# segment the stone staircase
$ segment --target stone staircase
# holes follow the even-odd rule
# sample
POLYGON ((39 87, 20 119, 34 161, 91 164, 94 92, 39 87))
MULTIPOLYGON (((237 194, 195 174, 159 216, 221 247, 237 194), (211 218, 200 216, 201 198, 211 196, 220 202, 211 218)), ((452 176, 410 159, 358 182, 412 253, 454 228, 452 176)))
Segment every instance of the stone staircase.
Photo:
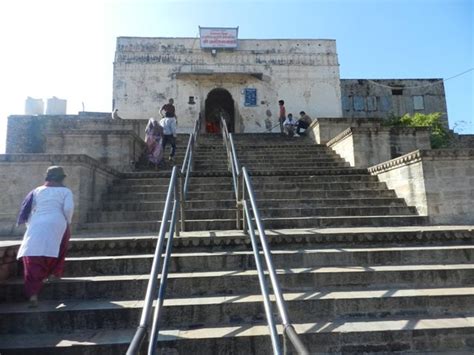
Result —
MULTIPOLYGON (((277 135, 235 135, 240 161, 250 170, 281 285, 284 292, 290 317, 303 341, 313 353, 473 353, 474 347, 474 233, 472 226, 426 226, 426 220, 365 171, 351 168, 323 146, 313 146, 303 139, 286 139, 277 135)), ((115 354, 124 353, 137 326, 156 240, 153 238, 166 192, 167 180, 163 172, 138 172, 126 175, 115 184, 104 198, 103 209, 91 212, 90 221, 72 241, 64 278, 44 285, 39 309, 30 310, 23 300, 21 279, 13 279, 2 285, 0 296, 0 354, 115 354)), ((247 236, 235 230, 233 193, 220 137, 202 136, 196 156, 195 172, 191 181, 188 230, 175 239, 162 324, 160 349, 163 353, 198 354, 270 354, 271 349, 250 242, 247 236)))

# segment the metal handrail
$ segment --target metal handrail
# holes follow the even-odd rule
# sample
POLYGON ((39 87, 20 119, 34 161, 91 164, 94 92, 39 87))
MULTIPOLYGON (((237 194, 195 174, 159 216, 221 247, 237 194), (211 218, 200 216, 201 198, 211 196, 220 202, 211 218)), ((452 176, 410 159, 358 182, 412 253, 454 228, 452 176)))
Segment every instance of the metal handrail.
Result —
POLYGON ((152 325, 148 347, 148 354, 155 354, 159 331, 159 323, 163 307, 163 302, 165 297, 169 265, 173 244, 174 234, 179 235, 179 229, 177 226, 178 214, 181 214, 181 229, 184 230, 185 222, 185 205, 190 174, 192 170, 194 150, 195 149, 201 123, 201 115, 195 124, 189 140, 181 170, 176 166, 173 167, 167 194, 159 232, 157 245, 155 251, 149 278, 143 307, 140 319, 139 325, 126 353, 128 355, 135 355, 139 353, 143 341, 147 335, 151 318, 152 320, 152 325), (151 314, 158 277, 161 281, 156 299, 156 308, 152 319, 151 314), (163 246, 167 231, 169 221, 168 238, 163 263, 160 268, 163 246))
MULTIPOLYGON (((271 252, 267 242, 265 231, 256 202, 255 194, 253 188, 250 177, 247 170, 244 166, 240 168, 236 152, 232 134, 228 132, 225 120, 221 117, 221 123, 223 136, 233 180, 234 189, 236 194, 236 200, 237 210, 243 208, 243 227, 248 233, 250 237, 262 294, 263 298, 266 316, 271 338, 272 346, 274 354, 281 354, 281 352, 270 302, 269 297, 268 288, 265 282, 264 272, 261 264, 259 251, 255 236, 255 229, 252 223, 256 223, 261 246, 272 288, 275 296, 277 308, 282 322, 283 330, 284 335, 288 336, 296 351, 300 354, 309 354, 308 349, 304 346, 290 321, 285 303, 271 256, 271 252), (251 208, 249 208, 246 196, 250 202, 251 208), (251 210, 254 214, 252 220, 251 210)), ((238 210, 237 215, 237 219, 239 219, 240 212, 238 210)), ((241 223, 237 221, 238 227, 241 223)))
POLYGON ((181 173, 180 177, 181 209, 180 213, 181 217, 181 230, 184 231, 186 230, 186 205, 189 182, 192 170, 193 170, 194 155, 194 151, 197 145, 197 141, 201 125, 201 114, 195 123, 193 132, 190 135, 185 155, 181 169, 180 173, 181 173))
MULTIPOLYGON (((177 188, 178 168, 174 165, 172 172, 169 186, 159 232, 157 245, 155 251, 147 287, 145 299, 138 328, 127 351, 126 355, 134 355, 138 354, 142 343, 148 332, 149 324, 158 277, 161 278, 155 314, 159 316, 165 292, 168 268, 169 255, 171 252, 177 216, 177 212, 180 202, 180 195, 177 188), (167 248, 163 264, 160 271, 160 264, 163 246, 167 229, 172 200, 174 204, 172 209, 171 222, 169 227, 167 248)), ((153 330, 157 335, 158 330, 157 322, 153 321, 153 330)), ((152 340, 157 337, 152 334, 152 340)))

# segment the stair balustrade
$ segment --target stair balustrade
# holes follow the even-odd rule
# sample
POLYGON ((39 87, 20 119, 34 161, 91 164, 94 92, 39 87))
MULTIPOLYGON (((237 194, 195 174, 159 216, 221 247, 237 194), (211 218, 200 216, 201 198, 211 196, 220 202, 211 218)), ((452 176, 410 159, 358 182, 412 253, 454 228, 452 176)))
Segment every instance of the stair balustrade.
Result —
POLYGON ((174 235, 179 236, 179 227, 177 223, 179 216, 181 223, 181 230, 185 231, 185 224, 186 200, 188 189, 189 179, 192 171, 194 152, 197 142, 197 137, 199 133, 201 121, 201 115, 195 123, 194 130, 190 136, 181 170, 176 166, 173 167, 161 221, 157 244, 155 251, 147 287, 144 303, 139 324, 132 340, 126 354, 129 355, 135 355, 139 353, 143 342, 149 332, 148 354, 156 354, 159 331, 159 323, 165 297, 169 267, 169 262, 173 246, 173 241, 174 235), (163 263, 161 264, 162 251, 167 233, 168 235, 163 263), (156 307, 152 318, 151 314, 154 299, 156 299, 156 307), (155 297, 158 278, 160 281, 157 297, 155 297), (152 321, 151 330, 149 333, 150 321, 152 321))
MULTIPOLYGON (((254 191, 249 174, 245 166, 240 167, 237 156, 232 134, 228 132, 228 130, 225 120, 221 116, 221 129, 225 148, 227 153, 229 170, 231 171, 236 201, 236 223, 237 229, 243 228, 248 234, 250 238, 256 265, 259 282, 264 304, 265 313, 271 338, 271 341, 274 354, 282 354, 274 317, 273 315, 269 292, 260 255, 254 224, 255 222, 257 229, 261 247, 276 302, 277 308, 283 328, 283 337, 287 336, 294 347, 298 354, 309 354, 308 349, 304 346, 290 321, 288 314, 286 305, 276 273, 272 259, 270 250, 264 228, 257 205, 254 191), (242 214, 242 223, 240 222, 242 214)), ((284 340, 284 349, 283 353, 287 354, 286 343, 284 340)))

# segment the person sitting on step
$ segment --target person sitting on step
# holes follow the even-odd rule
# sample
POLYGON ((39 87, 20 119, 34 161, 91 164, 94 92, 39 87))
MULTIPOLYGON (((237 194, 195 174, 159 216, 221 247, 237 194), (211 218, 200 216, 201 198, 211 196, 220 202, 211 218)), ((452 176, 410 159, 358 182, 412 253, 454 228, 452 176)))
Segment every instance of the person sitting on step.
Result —
POLYGON ((306 130, 308 129, 312 122, 312 121, 311 117, 307 115, 304 111, 301 111, 300 113, 300 117, 297 122, 296 134, 299 135, 306 135, 306 130), (305 131, 301 133, 301 129, 304 129, 305 131))
POLYGON ((292 137, 293 137, 295 132, 295 128, 297 124, 297 122, 293 117, 292 113, 289 113, 287 119, 283 122, 284 132, 287 136, 292 137))

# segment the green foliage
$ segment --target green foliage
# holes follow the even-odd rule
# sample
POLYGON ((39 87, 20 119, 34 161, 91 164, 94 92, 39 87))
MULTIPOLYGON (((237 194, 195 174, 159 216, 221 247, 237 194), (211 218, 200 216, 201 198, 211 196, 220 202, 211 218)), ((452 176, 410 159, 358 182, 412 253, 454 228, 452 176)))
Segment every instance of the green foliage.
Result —
POLYGON ((401 117, 391 117, 387 122, 389 126, 412 127, 431 127, 431 145, 433 149, 439 148, 443 148, 448 146, 451 139, 451 134, 448 128, 444 126, 441 121, 442 113, 438 112, 428 114, 416 113, 414 115, 406 114, 401 117))

